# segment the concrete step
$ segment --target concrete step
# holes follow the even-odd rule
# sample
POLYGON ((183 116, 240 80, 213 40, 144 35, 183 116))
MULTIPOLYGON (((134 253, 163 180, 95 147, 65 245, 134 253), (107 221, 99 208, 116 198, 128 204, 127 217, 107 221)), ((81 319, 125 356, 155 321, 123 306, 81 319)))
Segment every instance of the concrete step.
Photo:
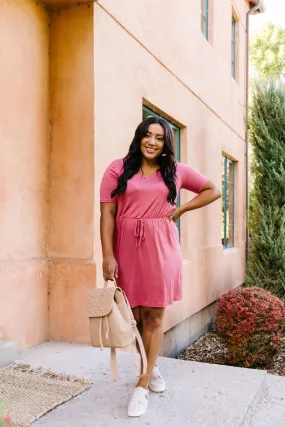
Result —
POLYGON ((147 414, 139 419, 127 419, 127 406, 136 382, 135 372, 135 357, 132 353, 118 352, 119 378, 118 383, 111 383, 110 378, 110 359, 108 350, 101 351, 88 346, 51 342, 25 351, 20 354, 20 359, 30 363, 33 367, 42 366, 58 372, 64 372, 83 377, 91 378, 94 383, 90 390, 54 410, 33 424, 33 427, 119 427, 128 426, 175 427, 188 425, 192 427, 241 427, 249 410, 259 399, 264 390, 267 375, 265 371, 253 370, 192 362, 166 358, 160 358, 159 363, 167 385, 167 390, 162 394, 151 393, 149 408, 147 414))
POLYGON ((268 374, 266 383, 266 387, 264 395, 260 401, 256 406, 256 408, 249 411, 245 420, 244 427, 285 427, 285 377, 269 375, 268 374))
POLYGON ((18 357, 18 343, 16 342, 4 340, 0 340, 0 367, 3 367, 8 365, 14 362, 18 357))

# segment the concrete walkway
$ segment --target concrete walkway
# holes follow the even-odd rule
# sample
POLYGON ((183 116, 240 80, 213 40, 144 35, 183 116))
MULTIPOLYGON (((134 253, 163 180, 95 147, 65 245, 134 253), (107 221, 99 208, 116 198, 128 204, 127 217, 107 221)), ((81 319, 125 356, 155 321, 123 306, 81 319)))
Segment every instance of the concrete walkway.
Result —
POLYGON ((268 375, 266 383, 266 388, 265 393, 263 397, 258 404, 255 409, 249 411, 244 424, 244 427, 285 427, 285 377, 276 376, 268 375))
POLYGON ((129 400, 136 382, 136 378, 134 374, 135 366, 135 358, 133 354, 118 352, 118 359, 120 375, 117 383, 110 382, 109 350, 103 352, 88 346, 51 342, 22 352, 20 358, 35 367, 42 366, 58 372, 64 372, 82 377, 92 378, 93 384, 90 390, 54 410, 33 424, 33 427, 118 427, 129 426, 174 427, 178 426, 205 427, 238 427, 243 426, 249 412, 260 400, 265 392, 266 372, 261 371, 198 363, 165 358, 161 358, 159 362, 163 374, 167 383, 167 391, 162 394, 151 393, 149 409, 146 415, 138 419, 128 419, 126 411, 129 400))

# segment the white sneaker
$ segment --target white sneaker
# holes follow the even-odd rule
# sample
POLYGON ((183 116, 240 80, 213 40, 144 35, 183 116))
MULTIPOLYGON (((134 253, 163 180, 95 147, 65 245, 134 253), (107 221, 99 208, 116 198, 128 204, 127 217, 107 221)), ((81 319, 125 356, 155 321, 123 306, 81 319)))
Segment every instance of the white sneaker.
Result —
POLYGON ((139 417, 143 415, 146 411, 148 406, 148 402, 149 392, 145 389, 141 387, 140 387, 135 388, 135 389, 129 404, 128 409, 128 416, 131 417, 139 417))
POLYGON ((159 370, 158 365, 155 365, 155 366, 152 373, 149 385, 149 388, 154 392, 160 393, 161 392, 165 391, 166 387, 165 383, 159 370))

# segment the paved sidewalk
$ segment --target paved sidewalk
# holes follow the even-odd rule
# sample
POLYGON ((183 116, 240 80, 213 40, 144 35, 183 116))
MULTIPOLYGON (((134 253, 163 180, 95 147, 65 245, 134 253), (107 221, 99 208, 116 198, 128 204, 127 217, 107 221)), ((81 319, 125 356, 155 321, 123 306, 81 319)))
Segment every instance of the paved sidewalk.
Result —
POLYGON ((255 410, 250 411, 247 417, 245 422, 244 427, 285 427, 285 377, 276 376, 268 375, 266 383, 266 389, 265 394, 256 407, 255 410))
POLYGON ((51 342, 25 351, 20 354, 20 359, 30 363, 33 367, 42 366, 58 372, 64 372, 83 377, 90 377, 93 381, 93 385, 90 390, 60 406, 33 424, 32 427, 121 427, 128 426, 175 427, 181 426, 202 427, 241 427, 248 411, 254 402, 258 401, 264 390, 267 374, 263 371, 252 370, 191 362, 165 358, 160 358, 159 365, 167 383, 167 390, 162 394, 151 393, 149 409, 146 415, 138 419, 128 419, 127 414, 127 406, 137 379, 134 374, 135 366, 135 358, 133 354, 118 352, 119 378, 117 383, 110 382, 110 359, 108 350, 101 351, 88 346, 51 342))

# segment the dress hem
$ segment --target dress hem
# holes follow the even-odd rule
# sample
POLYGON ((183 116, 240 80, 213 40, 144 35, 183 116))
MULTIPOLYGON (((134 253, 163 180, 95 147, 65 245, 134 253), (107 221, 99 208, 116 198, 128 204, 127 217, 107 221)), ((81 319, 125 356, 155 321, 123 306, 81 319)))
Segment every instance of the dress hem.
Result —
POLYGON ((173 305, 173 303, 178 302, 182 300, 182 297, 181 297, 177 299, 173 299, 172 302, 164 304, 165 305, 149 304, 132 304, 130 303, 131 308, 141 307, 152 308, 165 308, 169 306, 173 305))

